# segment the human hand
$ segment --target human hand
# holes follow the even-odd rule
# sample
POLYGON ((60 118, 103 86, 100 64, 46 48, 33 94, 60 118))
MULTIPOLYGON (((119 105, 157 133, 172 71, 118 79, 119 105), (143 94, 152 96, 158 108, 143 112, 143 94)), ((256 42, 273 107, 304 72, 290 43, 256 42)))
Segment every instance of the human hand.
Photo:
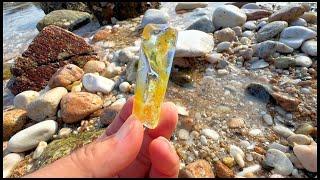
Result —
POLYGON ((164 103, 161 108, 160 122, 155 129, 144 129, 140 121, 136 119, 132 114, 133 96, 127 102, 111 124, 107 128, 103 135, 91 143, 71 153, 70 155, 60 159, 49 165, 25 177, 177 177, 179 170, 179 158, 174 149, 167 139, 169 139, 176 127, 178 119, 178 113, 173 103, 164 103))

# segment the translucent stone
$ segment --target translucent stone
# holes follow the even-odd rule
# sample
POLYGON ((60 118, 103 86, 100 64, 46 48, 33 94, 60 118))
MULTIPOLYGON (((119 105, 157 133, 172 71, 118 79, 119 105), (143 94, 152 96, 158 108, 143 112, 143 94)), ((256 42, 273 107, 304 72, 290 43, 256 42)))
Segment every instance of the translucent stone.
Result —
POLYGON ((177 36, 177 30, 168 26, 167 24, 148 24, 144 29, 142 35, 142 39, 140 51, 140 56, 137 74, 134 103, 133 108, 133 114, 142 121, 145 126, 153 130, 158 125, 160 114, 160 109, 165 95, 174 55, 177 36))

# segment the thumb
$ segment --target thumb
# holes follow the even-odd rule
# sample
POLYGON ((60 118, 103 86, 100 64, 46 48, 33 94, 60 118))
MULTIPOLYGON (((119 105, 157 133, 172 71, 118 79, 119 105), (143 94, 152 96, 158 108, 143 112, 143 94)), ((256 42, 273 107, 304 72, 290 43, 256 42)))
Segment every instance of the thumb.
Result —
POLYGON ((80 167, 82 166, 84 170, 87 170, 94 177, 111 177, 116 175, 122 170, 132 163, 137 156, 140 150, 141 145, 143 140, 143 134, 144 130, 142 125, 134 116, 130 116, 121 127, 114 135, 108 136, 103 136, 93 143, 80 149, 73 154, 70 158, 74 160, 80 167))
POLYGON ((144 130, 142 125, 134 116, 130 116, 116 133, 110 136, 103 136, 95 141, 77 150, 66 157, 58 160, 51 164, 35 172, 26 176, 27 177, 114 177, 122 170, 131 164, 138 155, 143 139, 143 134, 144 130))

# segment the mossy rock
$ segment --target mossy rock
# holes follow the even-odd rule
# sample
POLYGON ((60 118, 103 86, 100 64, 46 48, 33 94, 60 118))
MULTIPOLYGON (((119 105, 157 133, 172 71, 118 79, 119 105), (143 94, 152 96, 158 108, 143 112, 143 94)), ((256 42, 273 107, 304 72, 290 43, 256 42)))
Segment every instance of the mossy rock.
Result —
POLYGON ((34 163, 32 168, 34 171, 39 169, 44 166, 53 162, 65 156, 70 154, 73 151, 89 143, 90 143, 98 137, 103 133, 105 129, 95 129, 97 130, 83 132, 76 135, 72 134, 66 138, 60 139, 55 140, 48 144, 47 148, 45 150, 42 154, 34 163))
POLYGON ((3 71, 3 80, 6 80, 11 78, 12 76, 10 69, 10 65, 6 64, 4 64, 3 71))

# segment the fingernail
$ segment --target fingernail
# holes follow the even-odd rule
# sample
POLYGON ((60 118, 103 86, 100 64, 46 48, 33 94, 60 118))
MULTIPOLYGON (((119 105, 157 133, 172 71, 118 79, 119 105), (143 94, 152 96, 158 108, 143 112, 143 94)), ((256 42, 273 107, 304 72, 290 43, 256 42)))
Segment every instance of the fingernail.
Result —
POLYGON ((121 127, 116 134, 116 136, 118 139, 122 139, 126 137, 133 129, 134 126, 136 122, 136 119, 132 116, 131 115, 121 127))

